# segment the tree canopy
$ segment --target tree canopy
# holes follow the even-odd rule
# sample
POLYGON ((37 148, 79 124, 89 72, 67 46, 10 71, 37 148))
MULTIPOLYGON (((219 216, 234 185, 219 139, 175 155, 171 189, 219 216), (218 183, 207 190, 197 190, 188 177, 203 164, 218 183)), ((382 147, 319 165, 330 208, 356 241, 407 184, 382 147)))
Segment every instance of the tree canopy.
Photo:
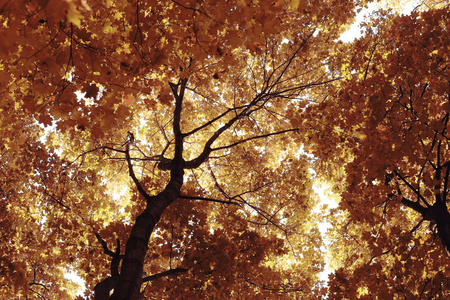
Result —
POLYGON ((449 294, 450 215, 447 208, 450 161, 448 132, 450 93, 449 63, 450 45, 448 3, 425 2, 407 16, 381 9, 364 24, 364 36, 348 44, 338 40, 367 2, 350 0, 322 1, 285 0, 269 1, 245 0, 228 1, 212 0, 153 1, 39 0, 17 1, 0 0, 0 96, 0 163, 0 293, 12 299, 73 299, 79 287, 66 274, 75 273, 84 281, 82 299, 175 299, 179 298, 288 299, 428 298, 446 298, 449 294), (331 187, 340 205, 329 212, 314 191, 321 182, 331 187), (326 263, 332 268, 328 283, 320 279, 326 263), (325 237, 320 227, 331 225, 325 237))
POLYGON ((427 299, 447 298, 449 294, 449 261, 447 257, 450 247, 450 217, 447 209, 450 167, 448 127, 450 92, 448 63, 449 59, 449 17, 448 6, 441 9, 430 10, 405 16, 394 16, 386 11, 380 11, 374 23, 366 25, 367 35, 353 43, 353 55, 347 55, 345 50, 336 56, 330 72, 344 76, 327 100, 320 103, 321 109, 308 109, 307 121, 310 126, 322 132, 326 132, 326 136, 311 135, 310 151, 324 160, 332 168, 324 167, 332 180, 341 182, 334 187, 342 199, 331 220, 332 224, 332 259, 337 270, 331 278, 329 291, 333 298, 355 298, 370 294, 370 299, 402 298, 427 299), (328 139, 329 147, 323 148, 323 138, 328 139))

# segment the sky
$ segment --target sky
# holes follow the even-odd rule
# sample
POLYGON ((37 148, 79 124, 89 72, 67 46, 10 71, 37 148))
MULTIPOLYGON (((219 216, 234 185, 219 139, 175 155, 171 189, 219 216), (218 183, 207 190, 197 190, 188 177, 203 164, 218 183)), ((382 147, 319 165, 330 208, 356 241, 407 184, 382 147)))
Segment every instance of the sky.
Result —
MULTIPOLYGON (((380 7, 387 8, 393 8, 389 5, 387 0, 381 0, 381 3, 377 3, 371 2, 373 3, 368 4, 368 8, 364 10, 357 14, 355 21, 346 32, 341 35, 340 40, 344 42, 352 42, 353 40, 362 36, 360 25, 364 19, 368 17, 375 11, 380 7)), ((415 0, 396 0, 395 2, 400 11, 400 13, 404 14, 408 14, 421 3, 421 1, 415 0)))

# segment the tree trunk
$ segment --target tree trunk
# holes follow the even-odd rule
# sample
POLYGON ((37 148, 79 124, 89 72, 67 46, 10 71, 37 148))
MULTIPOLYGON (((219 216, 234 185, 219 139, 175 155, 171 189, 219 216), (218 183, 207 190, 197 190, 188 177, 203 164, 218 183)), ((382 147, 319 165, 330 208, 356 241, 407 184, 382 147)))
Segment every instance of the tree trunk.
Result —
POLYGON ((449 213, 445 203, 441 200, 437 200, 432 206, 426 207, 422 206, 417 202, 412 201, 403 197, 401 203, 411 208, 422 215, 423 220, 429 221, 436 226, 438 235, 448 256, 450 256, 450 213, 449 213))
POLYGON ((149 240, 155 226, 167 207, 178 198, 183 181, 183 161, 175 162, 175 159, 172 164, 171 177, 170 181, 162 192, 155 196, 151 197, 151 200, 147 202, 147 207, 142 214, 138 216, 132 229, 128 240, 126 244, 126 248, 120 272, 115 285, 113 294, 109 298, 109 293, 111 290, 111 285, 104 283, 111 282, 111 277, 107 278, 96 286, 95 291, 95 299, 133 300, 139 298, 143 275, 143 268, 149 240))
POLYGON ((433 205, 434 221, 436 224, 438 235, 448 256, 450 256, 450 214, 447 209, 446 205, 442 202, 438 202, 433 205))

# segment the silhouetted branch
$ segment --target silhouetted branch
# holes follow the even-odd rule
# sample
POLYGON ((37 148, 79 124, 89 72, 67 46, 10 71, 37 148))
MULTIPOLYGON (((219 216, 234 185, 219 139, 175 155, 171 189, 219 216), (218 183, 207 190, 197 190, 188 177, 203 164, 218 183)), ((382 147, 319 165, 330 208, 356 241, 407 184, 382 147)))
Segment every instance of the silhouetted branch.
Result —
POLYGON ((127 143, 126 148, 125 154, 129 171, 129 174, 136 186, 139 192, 146 200, 146 201, 150 201, 151 199, 151 197, 144 189, 137 178, 136 177, 134 172, 133 169, 129 152, 129 144, 131 143, 127 143))
POLYGON ((95 235, 97 239, 100 243, 101 244, 105 254, 106 254, 114 258, 115 254, 115 253, 108 248, 106 241, 101 238, 100 234, 96 232, 95 235))
POLYGON ((450 164, 447 164, 446 172, 444 182, 443 199, 442 199, 444 204, 446 204, 447 197, 448 191, 448 184, 450 173, 450 164))
POLYGON ((417 202, 413 201, 410 200, 404 197, 403 197, 401 201, 401 203, 405 205, 414 210, 422 215, 423 219, 427 220, 431 220, 431 219, 428 212, 429 212, 429 208, 424 207, 417 202))
POLYGON ((111 266, 111 273, 112 277, 118 276, 119 274, 119 267, 120 261, 124 257, 120 255, 120 240, 118 239, 116 240, 117 244, 116 251, 114 252, 109 249, 105 240, 102 239, 98 232, 95 233, 97 239, 101 244, 105 254, 106 254, 112 257, 111 266))
POLYGON ((295 128, 293 129, 283 130, 283 131, 271 133, 266 134, 252 137, 245 139, 242 140, 229 145, 213 148, 210 150, 214 151, 226 149, 233 147, 245 142, 257 139, 259 139, 275 135, 282 134, 288 132, 297 131, 300 129, 295 128))
MULTIPOLYGON (((413 187, 397 170, 394 170, 394 173, 410 188, 424 203, 428 206, 426 207, 431 207, 425 199, 418 190, 413 187)), ((407 199, 409 202, 410 200, 407 199)), ((407 198, 403 198, 405 199, 407 198)))
POLYGON ((184 137, 181 131, 180 122, 181 122, 181 118, 182 104, 186 87, 188 80, 186 79, 180 79, 177 84, 169 83, 175 98, 175 106, 173 124, 173 131, 175 138, 174 160, 179 161, 183 161, 182 155, 183 149, 183 139, 184 137))
POLYGON ((94 291, 95 295, 94 300, 99 300, 110 299, 110 293, 117 285, 118 280, 117 277, 108 277, 98 283, 94 288, 94 291))
POLYGON ((182 268, 176 268, 174 269, 173 269, 149 276, 146 277, 142 279, 142 282, 146 282, 155 280, 165 276, 167 276, 181 273, 185 273, 189 270, 188 269, 182 268))
POLYGON ((269 286, 264 284, 258 284, 252 281, 248 278, 240 278, 242 279, 247 283, 249 284, 257 287, 264 290, 275 293, 287 293, 298 292, 302 292, 304 291, 300 286, 296 287, 289 283, 287 284, 282 284, 278 287, 269 286))
POLYGON ((179 198, 189 200, 197 200, 213 202, 218 203, 226 204, 230 204, 240 206, 242 206, 241 203, 230 201, 219 200, 211 198, 202 197, 188 196, 184 195, 180 195, 179 198))
POLYGON ((209 160, 206 160, 205 165, 208 170, 216 188, 226 199, 230 199, 230 197, 222 188, 219 184, 219 183, 210 165, 209 160))
POLYGON ((184 134, 185 138, 186 137, 195 133, 211 125, 216 121, 220 119, 229 113, 237 110, 243 108, 243 105, 242 107, 238 107, 232 108, 227 109, 226 111, 214 118, 200 126, 184 134))
POLYGON ((390 251, 391 253, 391 249, 387 250, 382 253, 381 254, 372 256, 368 263, 368 265, 370 265, 374 259, 381 256, 389 253, 390 251))
POLYGON ((423 217, 414 227, 414 228, 410 230, 410 233, 414 233, 420 226, 423 222, 424 221, 423 217))

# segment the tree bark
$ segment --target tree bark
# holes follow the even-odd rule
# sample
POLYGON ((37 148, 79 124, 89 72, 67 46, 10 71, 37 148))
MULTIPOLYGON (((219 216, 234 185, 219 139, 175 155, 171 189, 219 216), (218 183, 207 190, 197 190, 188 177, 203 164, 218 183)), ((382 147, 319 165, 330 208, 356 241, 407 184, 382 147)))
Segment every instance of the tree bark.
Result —
POLYGON ((137 217, 135 224, 132 229, 130 236, 126 244, 126 248, 118 281, 111 299, 116 300, 130 300, 139 298, 141 284, 142 284, 144 260, 148 247, 150 236, 153 230, 166 208, 178 198, 183 181, 183 175, 184 173, 182 161, 174 162, 170 181, 162 192, 152 198, 152 201, 148 202, 147 207, 143 213, 137 217))
POLYGON ((417 202, 412 201, 403 197, 401 203, 421 214, 423 219, 431 222, 431 223, 436 225, 438 235, 448 256, 450 256, 450 214, 444 202, 440 200, 436 201, 433 205, 429 207, 425 207, 421 205, 417 202))
POLYGON ((441 201, 435 203, 432 208, 434 217, 434 221, 436 224, 438 235, 448 256, 450 256, 450 214, 447 209, 446 205, 441 201))
MULTIPOLYGON (((126 154, 130 175, 135 183, 140 193, 146 198, 147 206, 143 213, 138 216, 133 227, 128 240, 126 244, 126 248, 117 284, 111 297, 112 300, 137 300, 140 295, 140 290, 143 279, 143 267, 150 237, 157 223, 167 207, 178 198, 183 183, 183 179, 185 164, 183 157, 183 136, 180 125, 182 106, 187 79, 180 79, 177 84, 169 83, 175 98, 175 106, 173 122, 173 130, 175 138, 174 157, 172 160, 170 170, 171 177, 169 182, 161 193, 155 196, 149 196, 142 187, 133 172, 129 153, 128 143, 126 154)), ((130 143, 134 140, 130 132, 130 143)))

